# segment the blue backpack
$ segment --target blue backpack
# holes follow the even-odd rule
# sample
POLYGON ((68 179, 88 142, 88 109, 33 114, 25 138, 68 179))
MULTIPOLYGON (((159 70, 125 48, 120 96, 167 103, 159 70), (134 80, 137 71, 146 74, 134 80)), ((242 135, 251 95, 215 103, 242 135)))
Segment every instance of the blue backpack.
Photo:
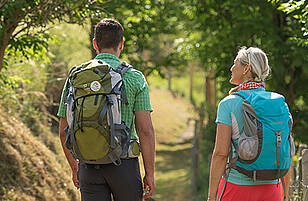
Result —
POLYGON ((227 172, 229 172, 230 167, 235 169, 256 181, 257 180, 273 180, 281 178, 288 173, 291 163, 291 158, 295 151, 294 142, 291 134, 293 121, 284 97, 281 95, 276 93, 263 90, 251 93, 243 90, 233 93, 233 95, 241 96, 244 100, 242 104, 242 112, 244 123, 244 130, 240 135, 237 146, 233 140, 231 141, 236 150, 236 157, 230 154, 227 172))

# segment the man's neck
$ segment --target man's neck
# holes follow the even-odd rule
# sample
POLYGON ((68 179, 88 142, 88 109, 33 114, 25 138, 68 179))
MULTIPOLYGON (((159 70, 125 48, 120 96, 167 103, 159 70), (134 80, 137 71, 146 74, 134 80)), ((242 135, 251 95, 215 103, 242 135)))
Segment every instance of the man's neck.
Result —
POLYGON ((108 49, 103 49, 98 53, 109 53, 114 55, 118 57, 119 59, 120 54, 121 53, 117 52, 112 48, 108 49))

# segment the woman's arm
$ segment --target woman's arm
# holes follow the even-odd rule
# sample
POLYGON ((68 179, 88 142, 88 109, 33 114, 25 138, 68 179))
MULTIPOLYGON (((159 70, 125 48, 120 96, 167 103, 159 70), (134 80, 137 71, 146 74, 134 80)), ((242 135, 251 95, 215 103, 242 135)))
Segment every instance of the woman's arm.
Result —
POLYGON ((231 126, 222 123, 218 123, 217 126, 216 136, 216 140, 214 149, 211 162, 210 175, 209 188, 208 197, 208 201, 213 201, 216 199, 216 195, 219 184, 221 178, 224 173, 226 166, 229 152, 231 137, 231 126))

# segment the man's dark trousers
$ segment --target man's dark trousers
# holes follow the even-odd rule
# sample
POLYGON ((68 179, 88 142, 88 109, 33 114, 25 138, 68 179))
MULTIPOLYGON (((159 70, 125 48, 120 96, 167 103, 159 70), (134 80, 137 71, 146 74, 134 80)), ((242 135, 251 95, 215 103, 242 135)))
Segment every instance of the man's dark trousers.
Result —
POLYGON ((80 165, 78 175, 82 201, 111 201, 111 194, 112 194, 114 201, 141 201, 143 192, 142 184, 142 180, 140 174, 139 163, 138 158, 134 158, 130 159, 122 159, 121 165, 117 166, 113 164, 96 165, 90 164, 84 165, 80 165))

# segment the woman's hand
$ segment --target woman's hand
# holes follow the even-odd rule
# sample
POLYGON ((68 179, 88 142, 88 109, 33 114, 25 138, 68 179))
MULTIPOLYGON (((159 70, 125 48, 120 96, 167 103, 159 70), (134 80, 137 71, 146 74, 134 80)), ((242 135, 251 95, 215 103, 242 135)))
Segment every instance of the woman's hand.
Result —
POLYGON ((208 198, 207 201, 216 201, 216 198, 208 198))

